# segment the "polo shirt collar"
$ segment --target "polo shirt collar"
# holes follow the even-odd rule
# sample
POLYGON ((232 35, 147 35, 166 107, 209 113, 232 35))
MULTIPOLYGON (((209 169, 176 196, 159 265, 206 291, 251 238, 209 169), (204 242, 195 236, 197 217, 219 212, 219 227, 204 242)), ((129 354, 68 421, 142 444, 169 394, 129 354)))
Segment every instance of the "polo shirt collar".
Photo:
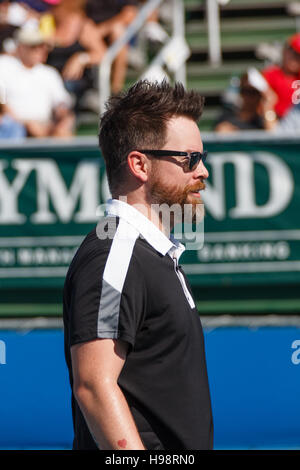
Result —
POLYGON ((131 225, 135 227, 138 231, 154 249, 164 256, 168 253, 171 257, 175 257, 178 261, 185 249, 184 245, 175 239, 172 234, 169 238, 160 230, 145 216, 133 206, 123 201, 115 199, 109 199, 106 204, 106 214, 117 216, 127 221, 131 225))

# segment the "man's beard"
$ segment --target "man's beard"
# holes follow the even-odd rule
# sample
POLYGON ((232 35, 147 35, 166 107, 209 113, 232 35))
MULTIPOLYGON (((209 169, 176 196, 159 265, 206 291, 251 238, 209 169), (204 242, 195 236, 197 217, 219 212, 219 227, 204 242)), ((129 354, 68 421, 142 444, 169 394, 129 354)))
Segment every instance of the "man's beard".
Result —
POLYGON ((158 176, 153 176, 153 181, 149 189, 148 196, 148 201, 151 205, 168 206, 172 212, 172 207, 177 206, 179 210, 175 212, 173 223, 182 223, 186 222, 190 223, 195 222, 202 222, 204 215, 204 205, 200 196, 198 197, 191 194, 200 190, 205 190, 205 185, 203 182, 199 181, 193 185, 188 185, 183 188, 173 185, 167 185, 160 180, 158 176))

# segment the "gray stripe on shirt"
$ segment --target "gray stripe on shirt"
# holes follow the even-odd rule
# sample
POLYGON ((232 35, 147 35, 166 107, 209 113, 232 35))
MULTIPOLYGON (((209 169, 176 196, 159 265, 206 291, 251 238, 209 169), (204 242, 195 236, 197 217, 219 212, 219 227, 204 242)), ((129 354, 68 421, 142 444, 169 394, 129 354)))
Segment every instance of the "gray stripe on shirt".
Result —
POLYGON ((121 297, 125 280, 126 278, 132 255, 136 240, 140 233, 132 226, 123 219, 120 219, 110 250, 106 263, 103 275, 102 284, 102 288, 98 312, 97 331, 98 337, 112 337, 110 336, 105 336, 105 332, 109 333, 118 332, 121 297))
POLYGON ((98 314, 97 335, 99 337, 101 337, 103 333, 108 333, 117 332, 118 328, 119 316, 121 293, 109 284, 103 279, 102 284, 102 290, 99 308, 98 314))

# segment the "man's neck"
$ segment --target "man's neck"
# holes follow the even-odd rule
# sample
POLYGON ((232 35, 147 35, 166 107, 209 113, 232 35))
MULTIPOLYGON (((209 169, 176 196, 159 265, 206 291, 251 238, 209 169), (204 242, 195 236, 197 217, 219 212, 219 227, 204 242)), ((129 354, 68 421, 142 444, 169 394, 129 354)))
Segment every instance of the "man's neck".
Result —
POLYGON ((171 230, 172 230, 172 226, 170 222, 170 217, 162 218, 162 212, 158 210, 158 205, 152 204, 147 203, 145 200, 134 197, 129 194, 125 196, 113 196, 113 198, 119 200, 128 204, 132 206, 141 213, 147 218, 162 232, 169 238, 171 230))
POLYGON ((35 66, 33 64, 29 63, 21 57, 17 56, 16 56, 17 58, 25 68, 30 69, 31 69, 35 66))
POLYGON ((35 66, 34 65, 25 63, 26 62, 21 61, 23 65, 26 69, 31 69, 35 66))

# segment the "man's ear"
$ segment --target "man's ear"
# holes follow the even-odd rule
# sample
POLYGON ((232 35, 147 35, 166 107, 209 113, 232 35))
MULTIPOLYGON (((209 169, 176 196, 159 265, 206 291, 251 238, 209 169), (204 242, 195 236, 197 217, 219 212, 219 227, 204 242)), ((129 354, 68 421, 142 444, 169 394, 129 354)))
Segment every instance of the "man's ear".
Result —
POLYGON ((138 151, 134 150, 128 154, 127 159, 128 165, 131 173, 142 182, 146 182, 148 180, 150 168, 150 163, 146 155, 138 151))

